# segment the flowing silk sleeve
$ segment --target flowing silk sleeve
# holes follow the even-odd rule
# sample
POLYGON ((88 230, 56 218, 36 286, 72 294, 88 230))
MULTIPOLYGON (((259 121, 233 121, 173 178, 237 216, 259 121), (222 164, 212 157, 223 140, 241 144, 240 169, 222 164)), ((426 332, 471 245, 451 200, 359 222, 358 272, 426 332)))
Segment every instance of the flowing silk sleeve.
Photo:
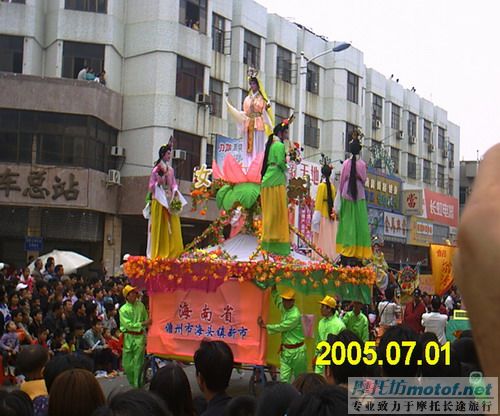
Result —
POLYGON ((236 123, 243 123, 248 120, 248 118, 244 112, 237 109, 231 105, 227 99, 226 100, 226 104, 228 108, 229 115, 233 118, 236 123))

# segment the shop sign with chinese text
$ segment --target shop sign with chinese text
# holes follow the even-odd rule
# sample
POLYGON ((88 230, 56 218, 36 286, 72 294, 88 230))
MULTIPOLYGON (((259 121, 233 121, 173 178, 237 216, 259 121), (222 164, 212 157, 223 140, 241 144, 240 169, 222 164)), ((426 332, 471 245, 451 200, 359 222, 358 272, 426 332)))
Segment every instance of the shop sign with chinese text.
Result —
POLYGON ((365 184, 365 188, 367 204, 376 207, 398 212, 401 212, 401 196, 402 182, 400 178, 392 175, 384 175, 372 169, 368 169, 367 178, 365 184))
POLYGON ((424 219, 416 217, 411 217, 410 222, 410 227, 408 235, 408 244, 412 245, 423 246, 429 246, 433 241, 433 224, 430 222, 424 219))
POLYGON ((87 206, 88 200, 88 170, 76 168, 67 169, 63 168, 23 165, 14 165, 2 164, 0 167, 0 203, 4 203, 24 205, 29 205, 74 206, 83 207, 87 206))

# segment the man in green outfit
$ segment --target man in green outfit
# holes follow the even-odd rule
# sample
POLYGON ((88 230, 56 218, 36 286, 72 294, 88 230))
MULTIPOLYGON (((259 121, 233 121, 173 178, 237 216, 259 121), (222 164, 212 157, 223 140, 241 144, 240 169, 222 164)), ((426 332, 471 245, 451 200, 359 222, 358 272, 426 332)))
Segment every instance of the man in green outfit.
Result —
POLYGON ((365 314, 361 312, 362 303, 358 301, 352 301, 352 310, 348 312, 343 316, 342 320, 348 330, 352 331, 354 333, 364 342, 368 341, 369 337, 369 330, 368 319, 365 314))
POLYGON ((141 375, 144 359, 146 340, 146 330, 151 322, 145 307, 143 303, 138 300, 138 293, 136 288, 126 284, 122 292, 126 302, 119 310, 120 322, 120 330, 123 334, 124 338, 123 343, 122 364, 130 385, 137 388, 141 387, 142 381, 141 375))
MULTIPOLYGON (((328 335, 331 334, 336 335, 345 329, 345 325, 338 316, 336 309, 336 300, 330 296, 326 296, 323 300, 319 302, 321 306, 320 312, 323 317, 319 322, 316 337, 316 355, 314 361, 315 363, 318 356, 323 350, 317 348, 318 344, 323 341, 327 341, 328 335)), ((318 374, 323 374, 325 366, 314 364, 314 371, 318 374)))
POLYGON ((257 319, 260 327, 266 329, 269 334, 281 333, 280 360, 280 378, 282 382, 290 383, 293 375, 295 379, 301 374, 306 372, 307 368, 305 340, 302 324, 301 313, 295 303, 295 294, 293 290, 289 289, 280 296, 275 285, 272 289, 273 300, 281 315, 281 321, 277 324, 265 324, 261 316, 257 319))

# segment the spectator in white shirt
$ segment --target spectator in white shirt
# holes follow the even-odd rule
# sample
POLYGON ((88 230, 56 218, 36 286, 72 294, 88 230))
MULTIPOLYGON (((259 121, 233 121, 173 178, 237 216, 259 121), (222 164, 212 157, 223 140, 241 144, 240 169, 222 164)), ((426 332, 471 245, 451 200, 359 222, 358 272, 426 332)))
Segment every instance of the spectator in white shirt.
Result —
POLYGON ((385 327, 389 326, 393 326, 397 325, 397 321, 400 315, 401 311, 401 306, 397 302, 394 297, 394 288, 388 287, 385 291, 385 295, 386 299, 378 304, 378 311, 380 319, 380 325, 385 327))
POLYGON ((87 72, 89 68, 87 64, 84 68, 79 71, 77 78, 79 80, 87 80, 87 72))
POLYGON ((431 299, 432 312, 428 313, 424 313, 422 316, 422 325, 425 329, 425 332, 431 332, 435 334, 438 338, 439 343, 443 346, 446 342, 446 328, 448 316, 440 313, 439 311, 441 304, 441 298, 436 295, 431 299))

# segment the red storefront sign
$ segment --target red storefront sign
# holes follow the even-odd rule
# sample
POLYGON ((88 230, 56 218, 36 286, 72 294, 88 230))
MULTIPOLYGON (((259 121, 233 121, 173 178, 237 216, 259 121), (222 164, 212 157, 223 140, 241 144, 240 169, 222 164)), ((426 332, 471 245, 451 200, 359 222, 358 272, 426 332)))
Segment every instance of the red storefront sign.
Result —
POLYGON ((431 190, 424 189, 424 194, 426 214, 426 218, 441 224, 445 224, 454 227, 458 226, 459 207, 457 199, 453 197, 430 191, 431 190))

